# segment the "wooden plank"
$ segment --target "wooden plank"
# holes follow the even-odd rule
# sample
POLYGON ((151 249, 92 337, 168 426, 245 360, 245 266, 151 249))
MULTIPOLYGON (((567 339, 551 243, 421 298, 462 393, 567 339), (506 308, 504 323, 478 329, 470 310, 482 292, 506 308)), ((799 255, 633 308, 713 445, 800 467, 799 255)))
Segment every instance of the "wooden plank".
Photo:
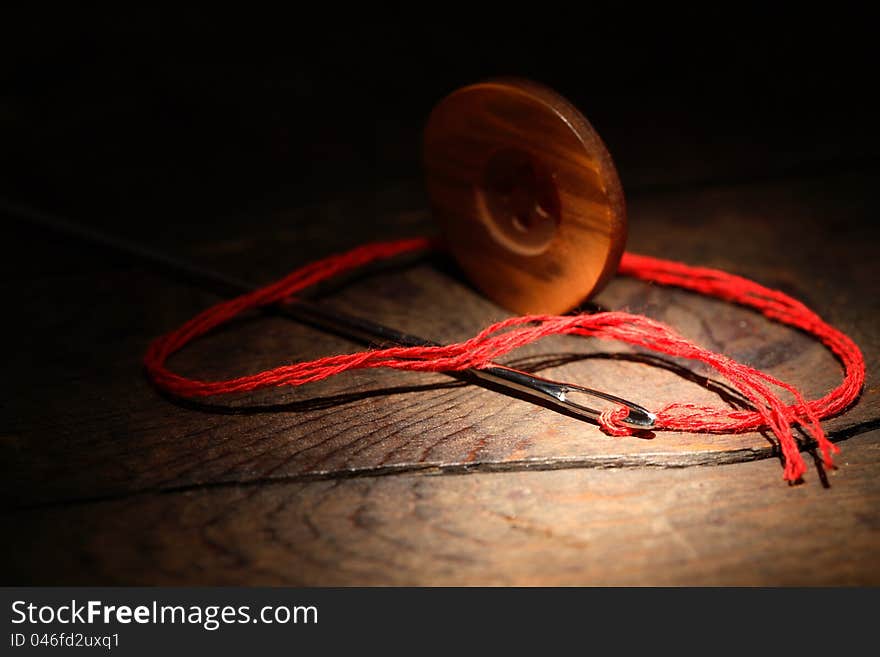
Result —
MULTIPOLYGON (((213 297, 140 268, 104 262, 68 244, 22 242, 18 274, 44 271, 6 285, 7 299, 28 318, 9 355, 11 423, 0 442, 4 471, 2 493, 6 506, 17 507, 218 483, 305 479, 405 471, 687 465, 759 458, 772 454, 772 444, 762 435, 717 436, 659 433, 651 439, 607 437, 593 425, 490 392, 452 383, 441 375, 367 371, 334 378, 302 390, 276 391, 208 406, 180 405, 162 397, 145 381, 138 363, 149 340, 211 303, 213 297), (48 273, 39 268, 47 259, 55 263, 48 273)), ((872 175, 850 175, 814 182, 723 188, 639 200, 630 206, 632 250, 725 268, 794 294, 851 335, 867 354, 869 382, 857 407, 825 425, 840 440, 875 426, 878 414, 876 322, 880 292, 873 251, 877 228, 865 220, 876 212, 868 195, 877 179, 872 175)), ((644 313, 668 322, 692 339, 802 386, 810 397, 822 394, 839 381, 839 368, 824 349, 797 333, 720 302, 626 280, 615 280, 597 300, 600 305, 644 313)), ((243 237, 185 249, 205 263, 265 281, 317 255, 354 245, 370 233, 375 238, 430 230, 425 211, 397 209, 375 227, 356 222, 360 208, 356 203, 323 212, 320 227, 311 219, 270 216, 240 226, 243 237)), ((479 296, 441 260, 378 274, 338 290, 327 302, 427 337, 446 341, 464 338, 505 313, 479 296)), ((652 367, 620 345, 560 337, 520 350, 511 362, 538 365, 538 371, 623 395, 652 407, 676 400, 723 404, 716 393, 690 380, 707 374, 699 368, 652 367)), ((228 376, 354 347, 283 320, 260 317, 240 322, 201 341, 172 361, 181 371, 206 378, 228 376)))
POLYGON ((259 485, 200 486, 174 493, 148 493, 110 501, 58 506, 5 514, 0 573, 7 584, 487 585, 880 585, 880 432, 876 431, 849 440, 840 468, 827 474, 831 488, 815 485, 785 486, 775 461, 676 469, 570 470, 457 476, 408 475, 259 485))

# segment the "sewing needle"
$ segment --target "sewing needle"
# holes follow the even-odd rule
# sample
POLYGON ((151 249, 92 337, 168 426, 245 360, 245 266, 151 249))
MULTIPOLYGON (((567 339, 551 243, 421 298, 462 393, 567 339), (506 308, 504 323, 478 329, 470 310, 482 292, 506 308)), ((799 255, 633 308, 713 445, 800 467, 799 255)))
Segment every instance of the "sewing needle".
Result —
MULTIPOLYGON (((655 415, 638 404, 604 392, 570 383, 551 380, 498 364, 493 363, 484 368, 446 373, 451 376, 468 380, 530 397, 554 408, 582 418, 597 420, 602 411, 591 404, 577 402, 571 398, 585 397, 625 407, 630 413, 619 422, 635 429, 651 429, 654 425, 655 415)), ((243 294, 254 290, 255 286, 187 261, 133 242, 86 227, 64 218, 0 199, 0 211, 26 221, 97 245, 128 254, 212 286, 215 290, 221 287, 226 294, 243 294)), ((277 311, 300 322, 376 348, 391 345, 412 347, 441 346, 435 343, 362 318, 353 316, 303 300, 297 299, 276 306, 277 311)))

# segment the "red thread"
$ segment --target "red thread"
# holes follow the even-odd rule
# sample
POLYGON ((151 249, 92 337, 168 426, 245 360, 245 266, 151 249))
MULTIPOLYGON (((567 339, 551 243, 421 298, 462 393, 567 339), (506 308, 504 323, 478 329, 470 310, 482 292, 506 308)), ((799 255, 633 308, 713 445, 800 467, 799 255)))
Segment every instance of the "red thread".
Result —
POLYGON ((620 422, 629 416, 629 409, 625 407, 607 409, 599 414, 598 422, 603 431, 610 435, 619 437, 631 435, 632 430, 620 422))
MULTIPOLYGON (((784 479, 797 482, 807 470, 791 427, 798 424, 816 440, 826 464, 832 466, 832 453, 840 449, 829 441, 819 421, 843 411, 858 397, 865 380, 865 362, 859 349, 848 336, 821 320, 814 312, 788 295, 722 271, 629 253, 624 254, 618 273, 655 283, 679 287, 753 308, 771 319, 800 329, 819 339, 840 361, 844 370, 843 382, 821 399, 806 401, 796 388, 758 370, 693 344, 668 326, 647 317, 618 311, 564 316, 536 315, 513 317, 491 325, 468 341, 437 347, 396 347, 330 356, 311 361, 290 364, 254 374, 223 381, 200 381, 176 375, 164 365, 168 357, 196 338, 245 311, 283 301, 319 281, 370 262, 436 246, 426 238, 369 244, 308 264, 276 282, 203 311, 176 330, 153 341, 143 360, 148 374, 158 386, 177 396, 196 397, 251 391, 272 386, 301 385, 354 369, 380 367, 422 371, 450 371, 484 367, 512 350, 550 335, 565 334, 616 340, 673 356, 701 361, 715 369, 749 400, 755 410, 735 410, 675 402, 657 411, 656 429, 713 433, 731 433, 767 429, 775 433, 785 460, 784 479), (773 388, 788 391, 794 402, 787 405, 773 388)), ((622 407, 603 412, 598 424, 610 435, 627 435, 632 431, 620 423, 628 411, 622 407)))

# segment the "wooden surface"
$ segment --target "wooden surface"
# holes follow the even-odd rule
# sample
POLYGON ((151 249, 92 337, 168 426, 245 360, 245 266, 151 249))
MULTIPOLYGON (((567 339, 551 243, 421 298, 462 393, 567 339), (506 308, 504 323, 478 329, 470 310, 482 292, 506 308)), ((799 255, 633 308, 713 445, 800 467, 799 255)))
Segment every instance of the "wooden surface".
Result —
POLYGON ((424 131, 426 186, 434 216, 451 251, 471 282, 497 304, 519 314, 567 312, 604 286, 614 273, 626 242, 626 215, 623 194, 614 164, 599 136, 580 112, 556 92, 527 80, 506 79, 480 83, 460 88, 435 106, 424 131))
MULTIPOLYGON (((15 253, 4 265, 7 306, 18 310, 8 350, 2 454, 5 521, 3 581, 19 583, 282 583, 751 584, 880 583, 880 442, 877 381, 879 285, 873 173, 655 193, 630 201, 630 249, 738 272, 798 297, 853 337, 867 355, 868 381, 858 405, 825 425, 843 448, 837 471, 811 471, 804 486, 786 486, 775 458, 771 441, 763 435, 717 436, 659 433, 649 438, 610 438, 590 424, 436 375, 363 371, 303 388, 197 406, 165 399, 146 383, 138 363, 149 340, 215 300, 211 294, 147 269, 33 232, 18 231, 15 253)), ((374 195, 285 212, 273 210, 219 222, 211 239, 183 227, 172 236, 137 236, 237 275, 263 282, 317 256, 372 239, 423 233, 432 226, 418 187, 402 186, 374 195)), ((767 370, 817 396, 839 381, 839 367, 827 353, 804 336, 765 321, 752 313, 689 294, 615 278, 595 302, 666 320, 692 339, 767 370)), ((333 290, 324 301, 438 341, 463 338, 506 313, 475 292, 446 260, 430 258, 376 273, 333 290)), ((723 390, 688 363, 659 363, 622 346, 562 337, 521 350, 512 362, 631 398, 650 408, 676 398, 724 405, 723 390)), ((260 316, 237 323, 182 352, 171 364, 188 374, 216 378, 355 347, 278 318, 260 316)))

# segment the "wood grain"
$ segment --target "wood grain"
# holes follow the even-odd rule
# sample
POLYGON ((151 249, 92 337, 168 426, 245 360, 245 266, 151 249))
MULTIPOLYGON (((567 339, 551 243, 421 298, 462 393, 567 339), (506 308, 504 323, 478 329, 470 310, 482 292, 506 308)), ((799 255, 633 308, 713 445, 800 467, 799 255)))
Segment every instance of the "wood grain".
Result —
MULTIPOLYGON (((877 570, 876 457, 878 396, 878 278, 874 256, 877 234, 873 173, 801 182, 716 188, 644 198, 631 205, 632 249, 739 272, 798 297, 853 337, 868 360, 868 382, 858 405, 825 425, 843 444, 839 470, 826 475, 833 488, 822 488, 820 470, 811 472, 806 486, 787 487, 776 459, 717 467, 682 467, 771 456, 772 445, 763 435, 713 436, 661 433, 649 438, 610 438, 590 424, 442 377, 395 372, 358 372, 309 387, 195 407, 165 399, 148 385, 139 366, 148 341, 214 301, 214 296, 135 265, 37 235, 22 234, 4 266, 4 299, 18 314, 9 327, 4 425, 0 438, 3 506, 13 534, 5 543, 6 581, 333 583, 638 583, 875 583, 877 570), (534 497, 515 503, 526 487, 534 497)), ((420 195, 399 190, 371 209, 376 221, 355 221, 370 206, 360 199, 252 219, 243 238, 239 226, 219 224, 214 241, 175 239, 164 245, 210 265, 253 280, 270 280, 303 261, 373 238, 422 233, 431 226, 420 195)), ((811 340, 742 309, 681 292, 615 278, 596 302, 664 319, 692 339, 796 383, 814 397, 836 384, 841 373, 833 359, 811 340)), ((506 312, 482 298, 442 257, 402 265, 332 289, 325 302, 437 340, 462 339, 506 312)), ((726 404, 721 388, 704 386, 703 372, 683 362, 657 364, 618 345, 562 337, 532 346, 513 357, 545 373, 608 389, 653 407, 675 398, 726 404)), ((205 377, 230 375, 354 346, 277 318, 254 316, 198 342, 172 362, 179 370, 205 377)))
POLYGON ((828 474, 832 487, 780 485, 777 465, 770 461, 669 470, 570 470, 458 476, 408 475, 302 483, 206 488, 7 514, 3 523, 16 529, 5 536, 0 570, 6 583, 26 584, 435 585, 880 585, 880 466, 879 431, 850 440, 842 467, 828 474))
MULTIPOLYGON (((597 426, 503 395, 449 381, 445 376, 382 371, 357 372, 311 386, 203 405, 177 403, 156 393, 140 373, 140 358, 150 339, 210 303, 213 297, 142 270, 124 270, 113 276, 84 272, 31 280, 20 293, 23 311, 33 313, 62 283, 66 294, 53 296, 55 312, 20 338, 26 347, 9 356, 22 381, 11 393, 15 412, 3 442, 3 498, 11 507, 202 484, 435 469, 459 470, 682 465, 755 459, 773 454, 772 441, 761 434, 722 436, 668 433, 622 439, 605 436, 597 426), (30 354, 39 347, 52 360, 33 368, 30 354)), ((765 214, 782 218, 816 210, 806 184, 797 196, 789 189, 726 190, 636 205, 637 217, 652 229, 634 235, 634 248, 729 269, 794 294, 850 334, 867 353, 869 380, 858 406, 825 424, 838 440, 871 427, 877 416, 876 294, 871 259, 858 257, 867 244, 842 244, 835 249, 794 251, 768 262, 766 252, 784 253, 785 231, 751 212, 750 205, 759 202, 765 214), (705 235, 729 246, 706 254, 703 240, 691 230, 697 220, 705 235), (746 225, 759 242, 736 239, 746 225)), ((596 300, 607 307, 625 308, 667 321, 692 339, 800 385, 813 398, 837 384, 841 372, 832 357, 812 340, 745 310, 694 295, 618 279, 596 300)), ((327 302, 438 341, 463 338, 506 314, 458 279, 441 260, 379 274, 336 291, 327 302)), ((724 388, 702 385, 705 372, 686 363, 658 362, 614 343, 560 337, 518 351, 512 362, 558 378, 568 379, 632 398, 650 408, 675 400, 725 404, 724 388)), ((171 361, 180 371, 212 379, 260 369, 294 358, 308 358, 356 347, 279 318, 253 317, 200 341, 171 361)), ((839 181, 838 194, 856 193, 863 180, 839 181)), ((243 262, 278 263, 268 258, 252 262, 248 244, 236 252, 243 262)), ((270 231, 263 237, 282 253, 287 245, 270 231)), ((812 238, 833 246, 836 227, 812 238)), ((854 207, 851 221, 862 218, 854 207)))

